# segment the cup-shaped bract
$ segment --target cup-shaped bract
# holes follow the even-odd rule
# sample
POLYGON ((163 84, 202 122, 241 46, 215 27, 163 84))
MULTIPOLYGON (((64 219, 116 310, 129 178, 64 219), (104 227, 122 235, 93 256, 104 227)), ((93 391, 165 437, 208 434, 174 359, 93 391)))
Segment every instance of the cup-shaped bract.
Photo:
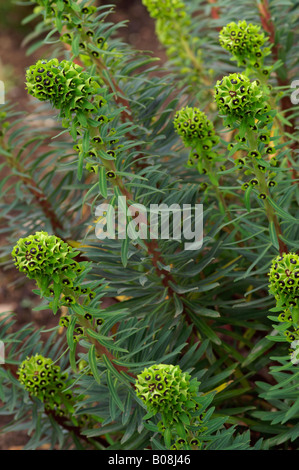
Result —
POLYGON ((283 307, 295 307, 299 305, 298 299, 299 297, 299 256, 294 253, 283 253, 282 256, 277 256, 273 261, 270 270, 268 274, 270 283, 269 288, 270 293, 273 294, 279 305, 283 307))
POLYGON ((172 422, 178 420, 180 414, 188 412, 188 407, 187 402, 190 402, 197 393, 198 386, 194 381, 190 381, 191 376, 187 373, 182 372, 179 366, 163 364, 158 364, 145 369, 138 376, 135 384, 137 396, 144 402, 149 411, 156 413, 160 412, 168 422, 172 422))
POLYGON ((44 402, 55 400, 59 392, 63 392, 66 387, 66 380, 69 374, 65 373, 62 373, 60 367, 54 363, 52 359, 44 357, 39 354, 33 355, 35 356, 28 357, 22 362, 18 370, 19 381, 30 394, 40 399, 44 402))
POLYGON ((26 86, 29 94, 35 97, 41 101, 50 101, 56 109, 60 109, 63 116, 67 110, 68 113, 81 111, 89 112, 96 111, 96 107, 91 101, 91 97, 98 92, 99 86, 92 76, 81 67, 71 61, 63 60, 60 62, 55 58, 50 60, 40 60, 34 65, 30 66, 26 73, 26 86))
POLYGON ((148 9, 151 16, 158 19, 161 18, 172 20, 177 20, 186 16, 185 7, 185 3, 181 0, 162 0, 164 1, 156 0, 142 0, 142 2, 146 7, 148 9))
POLYGON ((208 152, 219 142, 219 138, 215 133, 213 123, 207 118, 206 114, 195 107, 186 106, 177 112, 174 119, 174 126, 176 131, 180 136, 185 146, 191 146, 200 149, 204 152, 208 152))
POLYGON ((251 81, 245 74, 234 73, 224 77, 216 83, 215 90, 215 98, 219 111, 224 115, 230 116, 237 120, 241 120, 245 117, 255 118, 257 114, 268 111, 268 107, 266 103, 266 99, 263 93, 263 90, 257 81, 251 81))
POLYGON ((263 49, 266 39, 265 34, 260 32, 261 28, 259 25, 249 24, 244 20, 240 20, 238 23, 232 22, 223 27, 219 35, 219 41, 221 46, 232 54, 238 62, 239 65, 245 65, 248 61, 253 64, 259 64, 270 49, 268 48, 263 49))
POLYGON ((77 271, 79 274, 82 270, 79 264, 72 259, 77 253, 70 245, 55 235, 50 235, 46 232, 41 231, 23 238, 20 238, 12 251, 12 256, 15 262, 15 265, 20 272, 26 273, 27 277, 37 280, 44 276, 53 277, 53 273, 63 274, 66 278, 68 275, 68 271, 72 272, 77 271))

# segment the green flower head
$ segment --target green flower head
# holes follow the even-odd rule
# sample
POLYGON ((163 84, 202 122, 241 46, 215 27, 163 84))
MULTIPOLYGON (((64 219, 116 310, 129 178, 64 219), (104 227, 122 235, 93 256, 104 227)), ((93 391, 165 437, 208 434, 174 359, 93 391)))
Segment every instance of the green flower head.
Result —
POLYGON ((184 18, 186 15, 184 2, 181 0, 142 0, 142 2, 149 11, 150 15, 154 18, 161 18, 173 19, 184 18))
POLYGON ((40 60, 29 68, 26 73, 26 86, 29 94, 35 97, 41 101, 50 101, 55 108, 63 110, 67 108, 71 112, 82 110, 95 111, 96 108, 90 103, 90 97, 96 92, 98 85, 88 73, 83 71, 83 68, 73 62, 65 60, 60 62, 55 58, 48 61, 44 60, 40 60))
POLYGON ((59 392, 63 392, 66 386, 67 373, 62 373, 59 366, 54 364, 52 359, 43 357, 42 355, 36 354, 35 356, 27 357, 21 364, 18 370, 19 381, 30 394, 37 397, 43 401, 53 400, 59 392))
POLYGON ((260 33, 260 26, 251 24, 246 24, 248 23, 244 20, 237 23, 232 22, 227 25, 220 31, 219 38, 220 45, 234 56, 240 66, 246 64, 248 60, 253 64, 260 63, 263 58, 268 51, 268 47, 263 53, 262 46, 265 44, 266 40, 264 33, 260 33))
POLYGON ((285 254, 277 256, 273 261, 269 273, 268 273, 270 282, 269 287, 270 293, 274 295, 280 306, 285 306, 290 307, 298 305, 299 291, 299 257, 296 253, 291 253, 285 254))
POLYGON ((194 69, 194 64, 188 49, 182 45, 190 43, 190 27, 193 20, 188 7, 183 0, 142 0, 142 2, 147 9, 151 17, 155 19, 155 30, 160 43, 164 45, 167 54, 173 64, 180 72, 184 76, 188 75, 191 81, 198 81, 199 68, 203 67, 199 37, 192 36, 192 48, 195 54, 198 68, 194 69))
POLYGON ((262 89, 256 80, 252 82, 244 74, 234 73, 224 77, 221 80, 217 81, 215 88, 215 99, 220 112, 225 115, 233 117, 237 120, 241 120, 246 116, 254 117, 258 113, 265 108, 266 104, 262 89))
POLYGON ((176 420, 178 415, 183 412, 186 402, 191 400, 197 393, 197 385, 190 382, 191 375, 183 373, 179 366, 162 364, 155 365, 145 369, 142 373, 138 375, 135 386, 137 396, 142 399, 148 410, 156 413, 160 412, 171 421, 176 420))
POLYGON ((174 126, 176 131, 181 137, 185 146, 192 146, 204 152, 208 152, 214 146, 219 142, 219 137, 215 135, 214 127, 211 121, 207 117, 204 112, 201 112, 197 107, 190 107, 186 106, 177 112, 174 119, 174 126))
POLYGON ((63 273, 66 277, 68 271, 73 270, 77 267, 79 270, 79 264, 72 259, 76 254, 72 247, 59 238, 54 235, 50 235, 46 232, 41 231, 27 237, 19 239, 12 251, 12 256, 15 262, 15 265, 20 272, 24 272, 30 279, 38 279, 44 276, 48 276, 49 278, 55 273, 63 273))

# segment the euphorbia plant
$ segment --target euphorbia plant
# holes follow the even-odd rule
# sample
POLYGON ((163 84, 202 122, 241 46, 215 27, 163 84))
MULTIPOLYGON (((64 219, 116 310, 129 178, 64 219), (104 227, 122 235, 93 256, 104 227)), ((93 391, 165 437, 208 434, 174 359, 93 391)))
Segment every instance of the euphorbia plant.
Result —
MULTIPOLYGON (((46 441, 52 448, 185 450, 281 448, 284 444, 296 449, 298 441, 297 375, 294 360, 298 330, 298 209, 296 205, 297 178, 294 147, 298 112, 287 109, 286 72, 291 77, 299 67, 289 55, 293 42, 285 30, 277 45, 273 28, 280 28, 279 3, 262 1, 263 9, 248 0, 251 21, 232 22, 235 5, 228 11, 225 2, 205 2, 200 12, 196 1, 142 2, 156 22, 156 32, 169 57, 166 69, 153 64, 154 59, 121 42, 119 28, 107 19, 112 6, 97 6, 86 0, 40 0, 32 4, 36 30, 30 36, 30 52, 40 48, 35 36, 43 34, 49 55, 33 62, 24 73, 24 85, 38 112, 55 117, 55 127, 36 129, 20 126, 18 115, 8 104, 1 114, 1 151, 7 167, 20 184, 10 189, 16 198, 13 204, 3 192, 2 207, 7 242, 2 253, 8 267, 20 270, 18 282, 35 281, 40 303, 34 309, 52 311, 57 321, 46 341, 43 329, 7 333, 7 317, 1 322, 0 338, 7 346, 6 361, 1 372, 1 396, 4 413, 9 409, 30 435, 26 448, 37 448, 46 441), (203 206, 203 232, 196 233, 196 225, 183 210, 203 206), (154 228, 147 225, 152 209, 168 213, 154 228), (171 230, 183 229, 183 236, 170 236, 171 230), (194 235, 194 245, 188 250, 185 243, 194 235), (264 376, 265 369, 272 374, 277 383, 264 376), (34 416, 33 425, 28 425, 28 416, 34 416), (111 228, 117 212, 119 222, 111 228), (230 52, 234 63, 227 61, 230 52)), ((291 8, 285 14, 297 28, 298 20, 291 8)))

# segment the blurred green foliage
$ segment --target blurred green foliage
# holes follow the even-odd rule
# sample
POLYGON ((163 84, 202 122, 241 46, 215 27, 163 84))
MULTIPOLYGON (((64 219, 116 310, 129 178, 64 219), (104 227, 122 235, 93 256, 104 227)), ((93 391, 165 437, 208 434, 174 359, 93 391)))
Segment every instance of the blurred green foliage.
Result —
POLYGON ((30 13, 31 9, 30 5, 27 7, 18 8, 16 0, 0 0, 0 25, 2 30, 9 30, 13 33, 14 32, 23 34, 29 31, 30 27, 27 24, 23 25, 22 20, 30 13))

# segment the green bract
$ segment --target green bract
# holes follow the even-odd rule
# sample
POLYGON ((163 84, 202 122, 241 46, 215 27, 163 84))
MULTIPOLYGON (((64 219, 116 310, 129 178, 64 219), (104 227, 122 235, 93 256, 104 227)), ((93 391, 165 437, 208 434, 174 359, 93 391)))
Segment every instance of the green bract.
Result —
POLYGON ((155 19, 155 29, 160 42, 166 47, 166 51, 173 64, 179 68, 180 72, 184 78, 189 75, 191 81, 197 81, 200 75, 204 76, 203 71, 200 47, 200 39, 194 35, 191 40, 192 44, 191 50, 189 45, 190 41, 192 17, 186 9, 186 4, 180 0, 167 0, 163 1, 153 0, 142 0, 142 2, 147 8, 151 17, 155 19))
POLYGON ((279 306, 298 306, 299 290, 299 256, 294 253, 284 254, 281 256, 277 256, 273 261, 269 273, 269 277, 270 283, 269 287, 270 293, 274 295, 277 301, 279 306))
POLYGON ((81 272, 80 265, 72 259, 77 253, 72 247, 59 238, 54 235, 49 235, 48 233, 41 231, 27 237, 19 239, 12 251, 12 255, 15 261, 15 265, 20 272, 26 273, 27 277, 37 280, 44 276, 52 277, 54 273, 59 274, 63 274, 66 278, 70 272, 76 271, 81 272))
POLYGON ((80 6, 76 0, 35 0, 40 6, 45 8, 46 17, 51 17, 54 15, 59 17, 63 20, 67 22, 72 22, 72 16, 71 18, 72 13, 76 13, 80 12, 84 15, 88 15, 96 11, 96 6, 83 6, 85 5, 80 6), (68 15, 64 13, 70 14, 68 15))
MULTIPOLYGON (((217 154, 212 148, 219 143, 219 138, 215 133, 214 127, 211 121, 207 118, 206 114, 195 107, 190 107, 186 106, 177 112, 174 119, 174 126, 177 132, 181 137, 183 142, 186 147, 191 146, 192 150, 189 156, 188 166, 192 166, 196 165, 200 173, 206 173, 211 170, 211 166, 214 166, 209 163, 217 158, 217 154)), ((211 173, 208 174, 212 177, 211 173)))
POLYGON ((50 101, 55 108, 62 110, 62 115, 67 115, 72 112, 85 111, 89 112, 96 111, 97 107, 91 102, 91 98, 97 91, 99 86, 87 72, 83 71, 82 67, 70 61, 64 60, 60 62, 55 58, 48 61, 44 60, 40 60, 29 68, 26 73, 26 84, 28 93, 35 97, 41 101, 50 101))
POLYGON ((27 357, 21 364, 18 370, 19 380, 30 394, 43 397, 52 396, 51 389, 62 391, 65 387, 65 383, 63 383, 67 378, 67 374, 62 374, 59 366, 55 365, 52 359, 43 357, 42 355, 36 354, 35 356, 27 357))
MULTIPOLYGON (((264 111, 266 104, 262 89, 256 81, 251 82, 244 74, 233 73, 228 76, 224 76, 221 80, 217 81, 215 88, 215 97, 217 105, 221 113, 232 117, 237 120, 241 120, 245 117, 253 117, 258 113, 264 111)), ((269 110, 267 106, 265 110, 269 110)))
MULTIPOLYGON (((56 0, 36 0, 36 3, 40 5, 42 7, 44 7, 46 16, 51 16, 54 12, 55 14, 55 6, 57 12, 57 4, 56 0)), ((67 1, 69 0, 65 0, 67 1)))
POLYGON ((88 305, 94 298, 96 294, 86 285, 80 285, 81 281, 79 277, 87 268, 87 264, 83 262, 79 263, 73 259, 79 254, 69 245, 58 237, 44 232, 38 232, 25 238, 21 238, 11 252, 17 268, 20 272, 26 273, 27 277, 35 280, 43 295, 50 297, 55 297, 55 302, 50 302, 49 307, 53 308, 55 314, 59 306, 71 306, 79 302, 79 298, 83 295, 84 305, 88 305))
POLYGON ((54 364, 52 359, 43 357, 42 355, 36 354, 35 356, 27 357, 21 364, 18 370, 19 382, 23 385, 30 395, 35 396, 48 405, 49 408, 56 408, 63 414, 61 403, 66 400, 70 400, 72 396, 71 392, 65 393, 65 390, 67 385, 66 381, 69 374, 61 372, 60 366, 54 364))
POLYGON ((248 23, 244 20, 237 23, 233 22, 228 24, 220 31, 219 40, 221 46, 232 54, 237 61, 239 66, 245 65, 248 61, 253 64, 257 68, 259 68, 261 60, 269 52, 269 48, 266 48, 263 52, 262 47, 266 41, 264 33, 260 33, 260 26, 251 24, 246 24, 248 23))
POLYGON ((219 137, 215 135, 214 127, 212 123, 205 114, 195 107, 189 107, 187 106, 178 111, 174 120, 174 126, 177 132, 181 137, 185 146, 192 146, 203 152, 208 153, 219 141, 219 137))
POLYGON ((156 0, 142 0, 142 2, 148 9, 152 17, 157 18, 162 18, 160 17, 166 18, 173 21, 182 18, 186 17, 185 6, 184 2, 180 0, 166 0, 162 1, 156 0))
POLYGON ((172 422, 178 419, 180 414, 188 411, 188 403, 196 395, 198 387, 196 381, 189 382, 191 377, 188 373, 183 373, 179 366, 168 365, 164 364, 159 364, 147 368, 138 376, 135 384, 137 396, 141 398, 148 409, 154 413, 161 412, 168 422, 172 422))

